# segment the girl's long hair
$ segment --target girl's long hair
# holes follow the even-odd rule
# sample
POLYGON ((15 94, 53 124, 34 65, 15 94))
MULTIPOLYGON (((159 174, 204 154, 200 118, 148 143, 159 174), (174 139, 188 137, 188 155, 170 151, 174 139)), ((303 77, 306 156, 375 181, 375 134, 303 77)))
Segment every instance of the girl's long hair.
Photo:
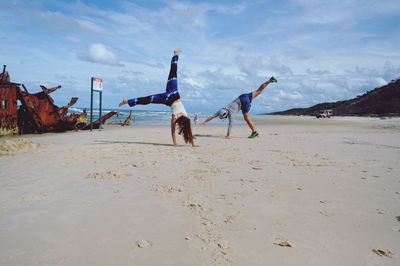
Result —
POLYGON ((185 143, 189 143, 193 145, 193 140, 194 138, 192 134, 190 119, 189 118, 184 116, 180 116, 176 121, 179 126, 179 134, 183 136, 185 143))

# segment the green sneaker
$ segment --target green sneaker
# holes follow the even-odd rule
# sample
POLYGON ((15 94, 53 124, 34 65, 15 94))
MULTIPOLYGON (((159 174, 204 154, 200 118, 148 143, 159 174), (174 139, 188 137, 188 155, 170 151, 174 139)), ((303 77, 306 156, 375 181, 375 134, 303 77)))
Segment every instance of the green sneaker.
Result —
POLYGON ((269 80, 271 82, 277 82, 277 79, 276 78, 272 76, 269 80))
POLYGON ((259 136, 259 133, 256 131, 252 132, 252 134, 247 138, 254 138, 259 136))

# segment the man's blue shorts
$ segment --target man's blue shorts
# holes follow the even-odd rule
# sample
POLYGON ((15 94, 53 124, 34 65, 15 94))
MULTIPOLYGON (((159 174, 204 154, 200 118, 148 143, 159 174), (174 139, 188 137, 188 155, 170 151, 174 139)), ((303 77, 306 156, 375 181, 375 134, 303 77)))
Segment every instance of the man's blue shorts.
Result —
POLYGON ((242 113, 248 113, 250 111, 252 99, 252 92, 249 93, 241 94, 239 97, 240 100, 242 113))

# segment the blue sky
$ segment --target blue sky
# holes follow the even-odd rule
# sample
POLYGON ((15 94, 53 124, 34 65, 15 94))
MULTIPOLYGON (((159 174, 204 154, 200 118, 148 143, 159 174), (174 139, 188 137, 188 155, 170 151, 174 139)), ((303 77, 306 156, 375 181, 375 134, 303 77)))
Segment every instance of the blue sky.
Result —
MULTIPOLYGON (((178 78, 180 93, 188 112, 212 112, 228 103, 242 93, 253 91, 272 74, 280 81, 271 85, 254 101, 251 112, 255 114, 281 110, 297 107, 306 107, 322 102, 348 99, 400 77, 400 5, 398 0, 329 1, 303 0, 263 1, 152 1, 64 1, 50 0, 26 1, 0 0, 0 63, 7 65, 12 81, 24 83, 31 92, 40 91, 39 85, 54 86, 60 84, 64 87, 52 95, 57 105, 62 106, 73 96, 80 97, 75 106, 88 106, 90 102, 90 76, 98 76, 104 78, 103 107, 116 108, 121 98, 143 96, 164 91, 169 68, 169 62, 172 49, 179 46, 182 50, 179 62, 178 78)), ((164 106, 151 105, 140 109, 169 110, 164 106)))

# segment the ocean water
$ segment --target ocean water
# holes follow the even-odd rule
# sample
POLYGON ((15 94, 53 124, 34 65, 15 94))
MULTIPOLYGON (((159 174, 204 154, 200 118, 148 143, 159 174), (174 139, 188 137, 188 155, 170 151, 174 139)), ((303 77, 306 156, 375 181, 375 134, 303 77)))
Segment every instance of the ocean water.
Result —
MULTIPOLYGON (((170 125, 171 113, 170 111, 153 111, 143 110, 109 109, 102 109, 102 115, 103 115, 111 111, 116 111, 119 115, 115 115, 106 121, 106 123, 122 123, 129 115, 132 110, 132 119, 130 125, 170 125)), ((194 118, 197 114, 198 118, 198 124, 204 121, 210 114, 198 113, 188 113, 188 114, 193 124, 194 122, 194 118)), ((90 118, 90 108, 69 107, 68 114, 75 113, 81 113, 85 108, 88 115, 88 121, 90 118)), ((93 110, 93 122, 99 118, 99 110, 93 110)), ((221 123, 222 121, 216 118, 211 122, 216 123, 221 123)))

